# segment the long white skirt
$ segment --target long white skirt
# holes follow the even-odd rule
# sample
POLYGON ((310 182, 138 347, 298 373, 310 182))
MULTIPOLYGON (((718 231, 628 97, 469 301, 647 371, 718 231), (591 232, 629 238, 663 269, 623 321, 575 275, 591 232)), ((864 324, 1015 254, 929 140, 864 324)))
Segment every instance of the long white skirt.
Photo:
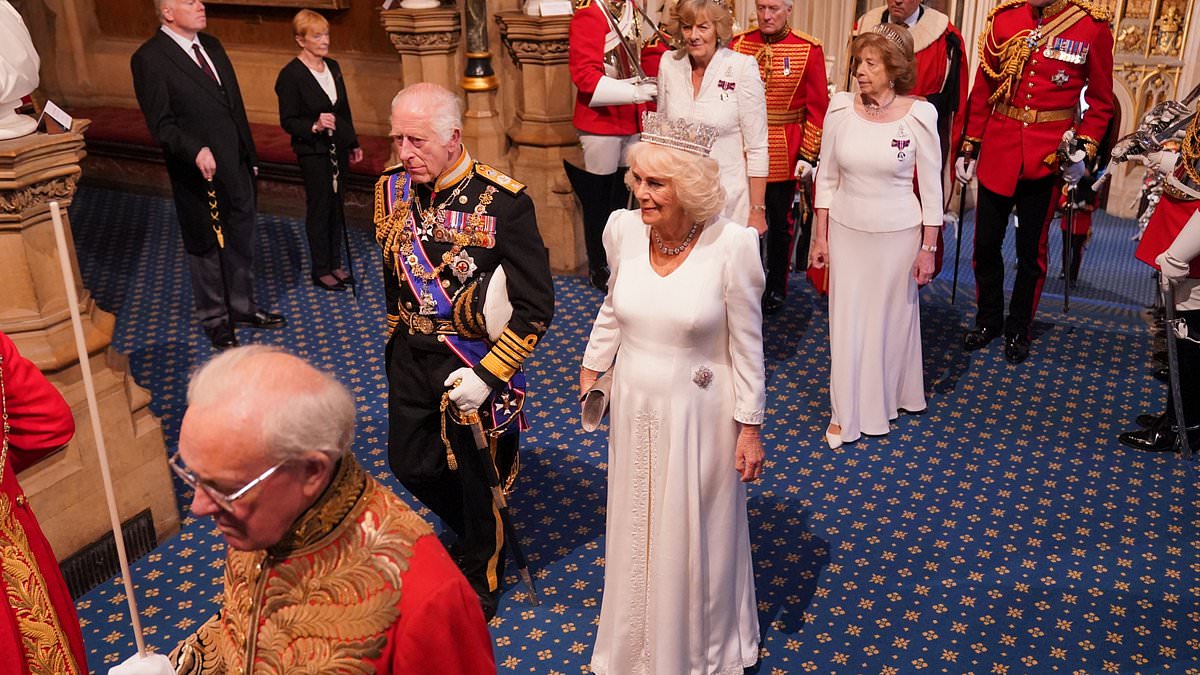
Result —
POLYGON ((921 243, 921 226, 895 232, 875 233, 852 229, 831 219, 828 234, 830 266, 829 306, 831 371, 830 384, 831 422, 840 425, 844 442, 856 441, 861 434, 886 435, 900 410, 915 412, 926 409, 923 378, 918 289, 911 270, 921 243))

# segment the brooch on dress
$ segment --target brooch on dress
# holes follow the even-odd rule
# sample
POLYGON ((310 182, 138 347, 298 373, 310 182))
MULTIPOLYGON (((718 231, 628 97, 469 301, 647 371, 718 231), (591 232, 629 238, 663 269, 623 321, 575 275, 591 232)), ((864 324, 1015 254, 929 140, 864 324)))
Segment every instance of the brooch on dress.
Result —
POLYGON ((902 126, 898 131, 897 138, 892 139, 890 146, 897 149, 897 161, 902 161, 907 157, 905 150, 910 144, 910 138, 909 140, 902 126))
POLYGON ((713 372, 707 366, 701 365, 696 368, 693 373, 692 380, 696 385, 702 389, 707 389, 712 382, 713 378, 713 372))
POLYGON ((732 94, 736 87, 736 82, 723 80, 719 80, 717 84, 718 88, 722 90, 719 98, 723 101, 728 100, 732 94))

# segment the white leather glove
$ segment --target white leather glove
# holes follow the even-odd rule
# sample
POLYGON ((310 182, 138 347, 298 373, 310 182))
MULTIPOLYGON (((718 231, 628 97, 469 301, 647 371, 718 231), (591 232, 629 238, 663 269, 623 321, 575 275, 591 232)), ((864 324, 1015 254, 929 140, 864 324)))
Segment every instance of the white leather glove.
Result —
POLYGON ((955 174, 956 178, 960 183, 965 184, 969 183, 975 175, 975 160, 969 160, 964 156, 959 156, 955 162, 955 174))
POLYGON ((799 159, 796 164, 794 174, 797 179, 804 180, 808 178, 815 170, 815 167, 810 163, 803 159, 799 159))
POLYGON ((148 653, 143 657, 136 653, 120 664, 109 669, 107 675, 175 675, 176 671, 169 660, 165 655, 154 653, 148 653))
POLYGON ((1179 153, 1174 151, 1164 149, 1151 152, 1136 157, 1149 169, 1157 171, 1163 174, 1172 174, 1179 158, 1179 153))
POLYGON ((648 78, 634 84, 635 91, 633 101, 635 103, 645 103, 653 100, 657 97, 658 89, 657 83, 654 79, 648 78))
POLYGON ((1084 162, 1080 161, 1074 161, 1065 165, 1062 169, 1063 178, 1066 183, 1071 186, 1077 185, 1087 172, 1084 162))
POLYGON ((1185 279, 1188 275, 1190 267, 1188 263, 1177 260, 1167 252, 1163 252, 1156 257, 1155 262, 1160 271, 1160 280, 1165 286, 1170 282, 1177 282, 1185 279))
POLYGON ((491 387, 487 384, 470 368, 463 367, 451 372, 444 382, 445 387, 455 387, 448 392, 450 400, 463 412, 477 411, 492 392, 491 387), (456 380, 462 380, 456 387, 455 385, 456 380))
POLYGON ((589 107, 601 107, 615 105, 622 105, 634 103, 637 95, 636 78, 617 79, 603 75, 596 85, 589 102, 589 107))

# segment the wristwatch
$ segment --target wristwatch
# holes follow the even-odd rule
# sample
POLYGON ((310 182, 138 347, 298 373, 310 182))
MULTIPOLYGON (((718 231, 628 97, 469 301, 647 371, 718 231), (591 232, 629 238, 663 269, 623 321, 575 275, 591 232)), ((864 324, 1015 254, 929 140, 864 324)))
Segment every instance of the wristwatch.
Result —
POLYGON ((935 253, 938 249, 937 244, 929 245, 922 244, 919 249, 926 252, 935 253))

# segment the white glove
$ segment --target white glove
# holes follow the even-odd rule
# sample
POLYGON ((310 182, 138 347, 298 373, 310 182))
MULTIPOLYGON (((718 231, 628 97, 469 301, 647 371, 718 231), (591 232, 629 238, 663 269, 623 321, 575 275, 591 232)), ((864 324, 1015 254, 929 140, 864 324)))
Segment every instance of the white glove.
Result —
POLYGON ((1188 263, 1177 260, 1167 252, 1163 252, 1156 257, 1155 262, 1159 268, 1161 277, 1160 278, 1164 285, 1170 282, 1177 282, 1185 279, 1188 275, 1190 267, 1188 263))
POLYGON ((634 103, 637 95, 636 78, 617 79, 603 75, 596 85, 589 102, 589 107, 599 107, 615 105, 622 105, 634 103))
POLYGON ((169 660, 165 655, 154 653, 148 653, 143 657, 136 653, 120 664, 109 669, 107 675, 175 675, 176 671, 169 660))
POLYGON ((1163 174, 1172 174, 1180 156, 1178 152, 1163 149, 1137 156, 1148 169, 1156 171, 1163 174))
POLYGON ((1084 176, 1087 170, 1083 161, 1074 161, 1065 165, 1062 170, 1064 181, 1071 186, 1077 185, 1084 176))
POLYGON ((455 387, 449 391, 449 399, 463 412, 469 412, 478 410, 492 392, 491 387, 487 384, 470 368, 463 367, 451 372, 444 382, 445 387, 455 387), (456 387, 455 380, 462 380, 456 387))
POLYGON ((799 159, 796 164, 794 174, 797 179, 804 180, 808 178, 815 170, 815 167, 804 159, 799 159))
POLYGON ((658 89, 656 81, 650 77, 635 84, 634 87, 635 91, 633 101, 635 103, 643 103, 651 101, 657 97, 658 89))
POLYGON ((975 174, 975 160, 969 160, 964 156, 959 156, 955 162, 955 171, 956 179, 961 183, 965 184, 971 181, 975 174))

